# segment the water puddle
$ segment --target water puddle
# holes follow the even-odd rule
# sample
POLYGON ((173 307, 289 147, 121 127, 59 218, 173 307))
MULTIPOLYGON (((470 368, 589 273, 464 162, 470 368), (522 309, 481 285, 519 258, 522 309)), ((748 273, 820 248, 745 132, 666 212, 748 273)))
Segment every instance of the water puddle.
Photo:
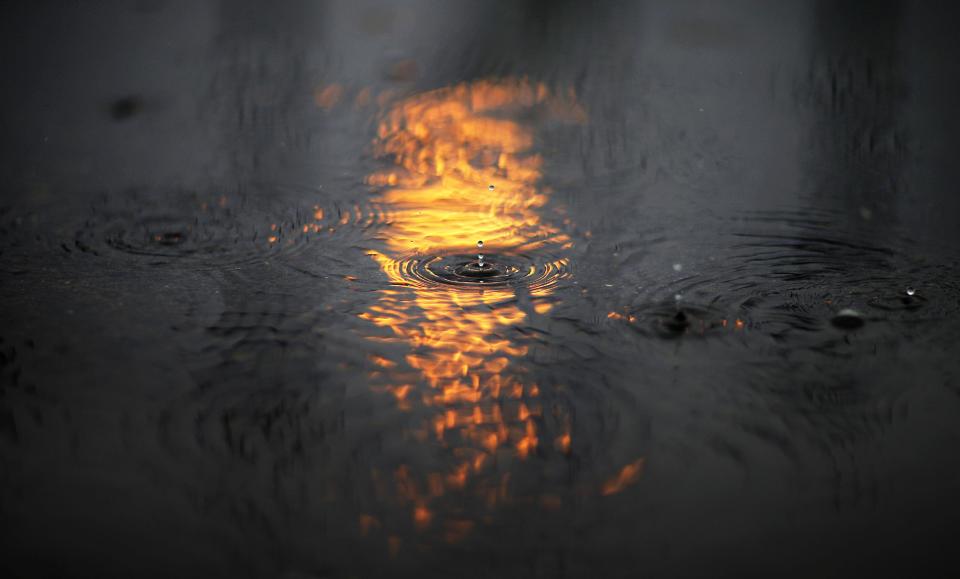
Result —
MULTIPOLYGON (((14 75, 8 109, 36 99, 35 122, 26 128, 12 115, 0 221, 0 420, 4 521, 23 531, 11 544, 11 555, 48 575, 100 560, 130 574, 124 554, 146 552, 187 569, 165 575, 316 577, 462 574, 470 576, 710 575, 720 565, 735 575, 762 575, 785 565, 796 575, 857 568, 909 551, 904 570, 929 559, 902 546, 906 540, 943 553, 939 521, 955 495, 960 293, 948 104, 929 79, 950 78, 924 27, 948 20, 896 2, 879 2, 872 10, 756 2, 746 9, 649 3, 507 3, 450 8, 415 1, 399 6, 351 2, 289 3, 260 12, 242 3, 220 3, 188 24, 159 4, 149 10, 157 27, 137 50, 78 50, 90 63, 55 57, 76 35, 17 49, 14 65, 35 50, 45 57, 14 75)), ((38 29, 63 31, 64 13, 85 23, 83 37, 117 29, 126 49, 145 15, 61 8, 38 29)))

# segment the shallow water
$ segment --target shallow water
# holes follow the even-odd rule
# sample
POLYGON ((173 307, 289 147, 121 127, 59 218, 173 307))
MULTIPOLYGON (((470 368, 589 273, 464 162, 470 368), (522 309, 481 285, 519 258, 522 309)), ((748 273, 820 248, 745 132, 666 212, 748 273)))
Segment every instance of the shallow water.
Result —
POLYGON ((450 574, 467 577, 918 575, 948 564, 958 517, 960 414, 960 239, 953 97, 958 71, 950 19, 926 3, 613 2, 594 8, 572 2, 295 2, 268 9, 252 2, 149 2, 78 5, 8 4, 0 18, 6 63, 0 209, 0 513, 4 576, 361 577, 450 574), (493 274, 470 274, 478 250, 493 274))

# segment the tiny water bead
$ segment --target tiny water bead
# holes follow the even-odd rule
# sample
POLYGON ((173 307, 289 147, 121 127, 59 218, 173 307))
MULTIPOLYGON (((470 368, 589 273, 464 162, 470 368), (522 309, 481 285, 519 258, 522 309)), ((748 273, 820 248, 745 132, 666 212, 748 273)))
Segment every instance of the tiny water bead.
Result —
MULTIPOLYGON (((488 278, 503 273, 503 269, 486 262, 483 253, 478 253, 476 262, 469 262, 456 269, 457 274, 472 278, 488 278)), ((477 244, 478 251, 483 249, 484 244, 481 239, 477 244)), ((480 283, 485 283, 486 279, 479 279, 480 283)))
POLYGON ((851 308, 844 308, 839 311, 832 319, 831 321, 834 326, 842 329, 849 330, 860 328, 865 324, 865 320, 861 313, 851 308))

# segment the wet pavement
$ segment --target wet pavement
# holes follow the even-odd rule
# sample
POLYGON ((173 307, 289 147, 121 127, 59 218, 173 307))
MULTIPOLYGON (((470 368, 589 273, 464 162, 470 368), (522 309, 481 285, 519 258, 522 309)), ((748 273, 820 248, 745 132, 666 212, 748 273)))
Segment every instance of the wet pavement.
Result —
POLYGON ((928 575, 949 562, 960 516, 960 241, 955 99, 960 61, 947 7, 917 2, 483 2, 187 2, 144 0, 135 2, 9 3, 0 8, 4 64, 0 152, 0 572, 9 577, 823 577, 928 575))

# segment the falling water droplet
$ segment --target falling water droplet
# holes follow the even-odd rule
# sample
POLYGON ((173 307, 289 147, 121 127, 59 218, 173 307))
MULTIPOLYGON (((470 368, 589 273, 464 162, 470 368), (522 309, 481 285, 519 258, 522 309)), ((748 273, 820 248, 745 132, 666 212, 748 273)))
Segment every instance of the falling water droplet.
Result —
POLYGON ((683 268, 682 264, 680 263, 674 263, 672 267, 675 272, 680 272, 683 268))
POLYGON ((675 294, 674 298, 676 302, 680 302, 682 299, 682 294, 678 293, 676 294, 675 294))
POLYGON ((907 287, 906 290, 906 294, 909 296, 914 296, 916 292, 915 288, 911 287, 907 287))
POLYGON ((491 183, 488 187, 488 190, 493 191, 495 188, 496 187, 492 184, 491 183))
POLYGON ((479 248, 483 248, 484 244, 485 243, 481 240, 477 242, 477 247, 479 248))

